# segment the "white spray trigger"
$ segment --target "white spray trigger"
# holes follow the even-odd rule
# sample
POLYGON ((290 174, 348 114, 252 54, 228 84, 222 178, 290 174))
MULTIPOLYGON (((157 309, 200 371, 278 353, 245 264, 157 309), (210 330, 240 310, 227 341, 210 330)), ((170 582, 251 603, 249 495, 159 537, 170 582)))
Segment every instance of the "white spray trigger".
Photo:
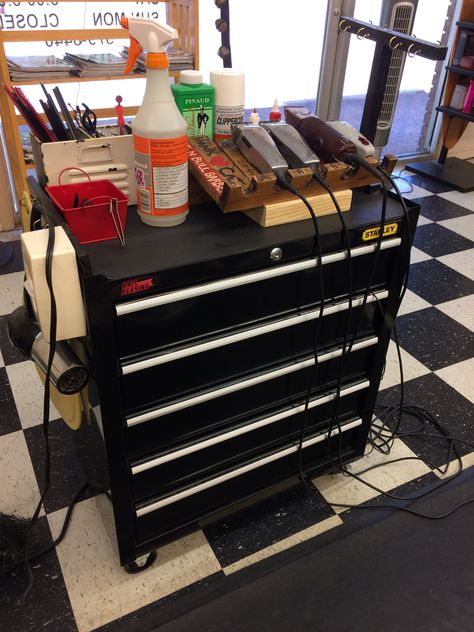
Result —
POLYGON ((137 40, 142 48, 149 53, 155 53, 164 52, 168 43, 174 40, 178 39, 179 35, 176 29, 166 24, 158 22, 156 20, 136 18, 127 18, 127 26, 130 36, 137 40))

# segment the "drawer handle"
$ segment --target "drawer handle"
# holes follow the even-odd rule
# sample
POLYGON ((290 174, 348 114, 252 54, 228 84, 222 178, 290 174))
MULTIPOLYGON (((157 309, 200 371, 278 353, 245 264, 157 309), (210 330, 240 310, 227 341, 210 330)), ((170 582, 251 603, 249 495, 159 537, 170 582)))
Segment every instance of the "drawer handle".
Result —
MULTIPOLYGON (((116 312, 118 317, 164 305, 248 284, 313 268, 317 265, 316 259, 308 259, 294 263, 267 268, 261 271, 242 275, 170 292, 160 295, 122 303, 116 305, 116 312)), ((348 252, 344 250, 322 256, 322 264, 325 265, 345 260, 348 252)), ((377 247, 376 243, 351 249, 351 258, 353 258, 374 252, 377 247)), ((401 244, 401 238, 394 238, 381 241, 380 249, 385 250, 397 247, 401 244)))
MULTIPOLYGON (((136 514, 137 518, 141 517, 169 505, 185 499, 189 497, 218 485, 275 461, 295 453, 298 451, 298 445, 294 445, 269 455, 264 458, 223 474, 217 477, 201 483, 195 486, 172 495, 150 503, 141 505, 136 508, 136 514)), ((303 442, 302 447, 304 449, 328 439, 329 432, 325 432, 317 435, 303 442)), ((362 425, 362 420, 358 418, 341 427, 341 434, 362 425)), ((331 432, 331 437, 339 434, 339 428, 334 428, 331 432)))
MULTIPOLYGON (((319 318, 320 308, 298 315, 274 321, 262 326, 250 328, 233 334, 190 346, 174 351, 128 364, 122 366, 122 374, 126 375, 178 360, 214 349, 233 344, 310 321, 319 318)), ((324 307, 323 316, 327 316, 347 310, 349 306, 349 301, 334 303, 324 307)), ((388 293, 387 289, 367 296, 366 304, 387 299, 388 293)), ((358 296, 353 299, 352 304, 354 308, 361 306, 364 302, 364 296, 358 296)))
MULTIPOLYGON (((136 475, 148 470, 153 469, 163 464, 189 455, 242 435, 272 424, 305 411, 305 404, 301 404, 287 409, 273 415, 225 433, 215 436, 203 441, 189 445, 179 450, 161 456, 133 466, 131 468, 132 475, 136 475)), ((336 390, 324 396, 310 400, 308 405, 308 409, 313 409, 336 399, 336 390)), ((353 393, 364 390, 370 386, 370 382, 367 380, 350 386, 341 390, 340 397, 344 397, 353 393)))
MULTIPOLYGON (((294 362, 272 371, 260 374, 246 380, 240 380, 214 390, 202 393, 198 395, 169 404, 150 411, 129 417, 127 417, 127 426, 131 427, 205 402, 261 383, 311 367, 315 364, 314 356, 305 360, 294 362)), ((357 342, 352 346, 351 353, 378 344, 378 338, 374 336, 357 342)), ((322 363, 338 357, 342 355, 342 347, 318 355, 318 363, 322 363)))

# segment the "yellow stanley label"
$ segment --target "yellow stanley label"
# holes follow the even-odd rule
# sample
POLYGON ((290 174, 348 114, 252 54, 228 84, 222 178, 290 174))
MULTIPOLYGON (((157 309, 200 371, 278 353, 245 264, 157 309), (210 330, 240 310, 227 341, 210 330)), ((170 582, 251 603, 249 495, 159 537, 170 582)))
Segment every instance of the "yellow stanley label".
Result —
MULTIPOLYGON (((362 240, 367 241, 375 239, 379 237, 380 230, 380 226, 364 230, 362 234, 362 240)), ((384 224, 383 237, 391 236, 396 234, 398 229, 398 223, 393 223, 389 224, 384 224)))

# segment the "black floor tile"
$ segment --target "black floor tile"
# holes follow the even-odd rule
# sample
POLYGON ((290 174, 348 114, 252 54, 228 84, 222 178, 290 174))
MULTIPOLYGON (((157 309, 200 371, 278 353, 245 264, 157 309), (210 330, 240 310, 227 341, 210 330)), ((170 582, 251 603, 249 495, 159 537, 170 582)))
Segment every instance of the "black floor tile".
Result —
MULTIPOLYGON (((430 472, 389 491, 390 495, 403 499, 408 499, 417 497, 418 495, 431 488, 434 483, 438 483, 440 479, 432 472, 430 472)), ((396 507, 405 504, 404 500, 400 501, 383 494, 378 495, 362 504, 371 507, 379 507, 382 505, 391 505, 395 509, 387 509, 387 511, 396 511, 396 507)), ((339 514, 341 519, 345 522, 360 519, 361 515, 374 511, 374 509, 354 508, 343 512, 339 514)))
POLYGON ((471 214, 473 212, 463 207, 439 196, 435 195, 417 199, 413 201, 421 205, 421 215, 433 221, 440 221, 459 217, 471 214))
POLYGON ((298 485, 264 500, 204 529, 205 534, 217 558, 222 566, 226 566, 239 560, 319 522, 333 515, 333 511, 327 504, 317 490, 313 493, 308 492, 303 485, 298 485))
POLYGON ((466 296, 474 293, 474 282, 467 277, 459 273, 435 259, 432 259, 411 265, 410 272, 409 289, 432 304, 438 304, 466 296))
POLYGON ((432 307, 401 316, 397 318, 397 332, 400 346, 432 371, 454 364, 472 357, 474 352, 474 333, 444 314, 434 307, 432 307))
POLYGON ((26 358, 19 353, 11 343, 7 331, 7 327, 8 323, 9 315, 0 316, 0 349, 6 366, 20 362, 24 362, 26 358))
MULTIPOLYGON (((435 374, 431 373, 405 383, 405 404, 418 406, 423 408, 434 416, 437 421, 454 436, 474 444, 474 405, 435 374)), ((446 464, 448 455, 447 441, 423 436, 418 437, 404 437, 403 440, 416 455, 439 466, 446 464)), ((388 406, 399 402, 399 386, 380 391, 376 404, 388 406)), ((418 420, 405 416, 400 429, 405 432, 416 428, 419 424, 418 420)), ((460 455, 467 454, 474 451, 472 447, 459 443, 457 445, 460 455)), ((431 434, 438 434, 430 424, 422 430, 422 435, 431 434)), ((454 458, 452 454, 450 461, 454 458)))
MULTIPOLYGON (((73 430, 69 429, 62 420, 55 420, 50 422, 49 438, 50 442, 52 470, 51 486, 44 503, 46 513, 50 513, 70 505, 74 495, 87 480, 72 436, 73 430)), ((27 428, 24 432, 36 477, 41 490, 44 484, 44 459, 45 453, 42 424, 31 428, 27 428)), ((82 500, 95 495, 89 490, 83 495, 82 500)))
POLYGON ((21 430, 21 425, 17 410, 5 368, 0 368, 0 436, 16 431, 21 430))
POLYGON ((9 242, 2 242, 0 238, 0 247, 11 248, 11 257, 7 263, 4 266, 0 267, 0 274, 4 274, 22 271, 24 268, 22 257, 21 246, 20 240, 9 242))
POLYGON ((414 246, 433 257, 438 257, 469 249, 474 246, 474 242, 436 223, 432 223, 417 227, 414 238, 414 246))
MULTIPOLYGON (((23 594, 28 584, 28 576, 25 568, 20 568, 15 571, 8 573, 0 580, 0 595, 1 605, 0 630, 6 632, 73 632, 77 632, 77 628, 59 563, 55 551, 39 558, 31 563, 34 581, 31 589, 24 600, 20 601, 23 594)), ((31 548, 34 550, 41 550, 52 543, 52 538, 46 517, 40 517, 31 539, 39 545, 31 548)))
MULTIPOLYGON (((400 174, 402 178, 409 181, 412 184, 420 187, 428 191, 436 194, 450 191, 453 188, 449 186, 437 181, 429 179, 417 174, 412 174, 407 170, 400 174)), ((419 202, 419 199, 414 201, 419 202)), ((399 184, 398 180, 395 181, 399 184)))

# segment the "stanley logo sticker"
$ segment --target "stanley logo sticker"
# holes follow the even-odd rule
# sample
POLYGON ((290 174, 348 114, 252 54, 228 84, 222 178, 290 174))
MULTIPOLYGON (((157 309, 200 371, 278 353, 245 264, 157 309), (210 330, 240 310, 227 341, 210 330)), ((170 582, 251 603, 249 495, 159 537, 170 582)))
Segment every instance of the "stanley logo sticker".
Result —
MULTIPOLYGON (((367 241, 378 238, 380 231, 380 226, 376 227, 364 230, 362 234, 362 240, 367 241)), ((389 224, 384 224, 383 237, 392 236, 396 234, 398 229, 398 223, 393 223, 389 224)))

